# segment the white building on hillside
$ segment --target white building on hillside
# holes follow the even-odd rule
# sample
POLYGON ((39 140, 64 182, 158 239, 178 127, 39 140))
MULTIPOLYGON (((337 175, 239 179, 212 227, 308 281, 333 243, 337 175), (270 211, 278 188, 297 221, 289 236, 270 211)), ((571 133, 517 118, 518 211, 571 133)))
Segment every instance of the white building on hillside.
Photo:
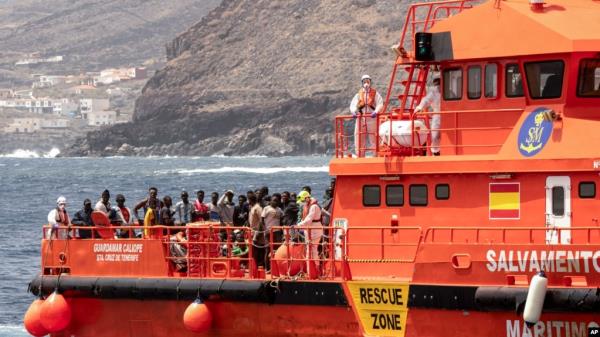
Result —
POLYGON ((9 125, 4 128, 4 133, 33 133, 41 129, 42 119, 40 118, 15 118, 9 125))
POLYGON ((5 99, 13 98, 15 95, 15 94, 14 90, 10 89, 0 89, 0 98, 5 99))
POLYGON ((53 118, 51 119, 45 119, 41 121, 41 128, 44 129, 64 129, 69 127, 69 119, 63 118, 53 118))
POLYGON ((94 77, 94 85, 102 84, 106 85, 115 83, 123 81, 138 79, 144 79, 147 75, 146 68, 142 67, 133 67, 131 68, 113 68, 102 70, 98 76, 94 77))
POLYGON ((53 111, 53 102, 51 99, 47 98, 40 98, 31 101, 31 107, 29 108, 29 112, 41 114, 52 113, 53 111))
POLYGON ((61 99, 55 100, 52 102, 53 106, 53 114, 58 115, 67 115, 73 113, 77 113, 79 109, 79 105, 75 102, 67 98, 63 98, 61 99))
POLYGON ((109 99, 80 99, 80 110, 83 119, 87 120, 87 124, 90 126, 94 126, 111 125, 117 123, 117 114, 115 111, 109 110, 109 99))
POLYGON ((95 92, 97 89, 96 87, 89 85, 84 84, 76 86, 75 86, 68 89, 71 93, 74 93, 78 95, 86 95, 86 94, 95 92))
POLYGON ((94 111, 88 114, 88 118, 87 118, 89 126, 96 126, 111 125, 117 123, 117 115, 116 111, 108 110, 102 111, 94 111))
POLYGON ((41 76, 37 77, 37 81, 32 84, 33 89, 34 88, 42 88, 51 87, 60 84, 65 83, 67 78, 66 76, 50 75, 39 75, 41 76))
POLYGON ((86 98, 84 99, 80 99, 80 110, 83 119, 88 119, 88 115, 96 111, 101 111, 108 110, 110 105, 109 103, 109 99, 96 99, 86 98))

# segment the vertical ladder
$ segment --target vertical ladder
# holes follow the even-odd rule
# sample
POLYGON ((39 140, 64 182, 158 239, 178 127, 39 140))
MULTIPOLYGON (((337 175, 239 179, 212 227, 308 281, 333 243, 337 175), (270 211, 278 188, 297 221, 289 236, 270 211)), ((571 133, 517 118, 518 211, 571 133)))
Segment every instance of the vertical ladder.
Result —
POLYGON ((429 72, 429 65, 425 64, 411 64, 405 67, 407 74, 406 79, 402 80, 401 83, 403 89, 402 92, 398 98, 400 102, 400 113, 403 118, 408 114, 409 119, 413 120, 413 113, 415 108, 419 103, 425 94, 427 81, 427 77, 429 72))
POLYGON ((430 69, 430 65, 422 63, 410 63, 406 64, 396 64, 392 74, 392 78, 386 99, 384 108, 400 119, 410 119, 412 113, 426 92, 427 77, 430 69), (390 106, 390 97, 395 97, 398 101, 398 106, 390 106), (397 82, 395 78, 401 78, 397 82), (392 93, 396 88, 396 92, 392 93))
POLYGON ((401 114, 403 119, 410 116, 404 116, 405 112, 411 113, 424 94, 427 76, 429 71, 429 65, 421 63, 415 60, 413 50, 415 43, 415 33, 420 32, 425 32, 432 28, 436 22, 440 21, 469 9, 483 0, 442 0, 437 1, 413 4, 408 9, 399 42, 394 48, 398 55, 395 62, 384 104, 384 112, 389 112, 393 114, 401 114), (396 107, 390 107, 390 98, 399 99, 399 105, 396 107), (397 84, 401 84, 400 94, 391 95, 397 84), (402 74, 398 74, 399 71, 406 71, 409 75, 402 79, 402 74), (401 78, 400 83, 396 83, 396 78, 401 78))

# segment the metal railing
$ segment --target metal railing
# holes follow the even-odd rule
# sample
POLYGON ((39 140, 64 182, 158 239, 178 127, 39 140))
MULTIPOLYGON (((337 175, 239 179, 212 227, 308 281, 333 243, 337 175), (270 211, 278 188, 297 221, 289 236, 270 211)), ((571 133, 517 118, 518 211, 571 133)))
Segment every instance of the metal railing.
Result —
POLYGON ((507 245, 532 244, 548 244, 550 240, 554 244, 566 243, 563 239, 568 238, 569 244, 584 245, 600 245, 600 227, 569 227, 565 228, 559 227, 468 227, 428 227, 423 237, 423 244, 471 244, 475 245, 488 244, 492 244, 496 245, 501 244, 507 245))
POLYGON ((419 247, 421 243, 422 231, 421 227, 372 226, 354 226, 347 229, 348 247, 346 254, 346 258, 348 262, 364 263, 388 263, 392 262, 403 263, 410 263, 414 262, 419 247))
POLYGON ((412 49, 415 44, 414 37, 416 32, 427 32, 437 22, 468 9, 481 2, 481 0, 453 0, 449 1, 443 1, 424 3, 414 4, 410 6, 407 12, 405 21, 398 45, 407 51, 412 49), (410 38, 407 42, 407 33, 410 38))
MULTIPOLYGON (((430 245, 495 245, 546 245, 551 244, 600 245, 600 227, 572 227, 568 228, 548 227, 428 227, 425 231, 420 227, 376 226, 354 226, 349 228, 310 226, 274 227, 264 231, 243 227, 216 225, 209 223, 199 223, 186 226, 151 226, 149 235, 144 237, 104 238, 99 236, 89 239, 53 239, 45 247, 42 269, 45 274, 58 274, 71 271, 75 266, 64 263, 71 260, 69 254, 82 254, 72 244, 70 249, 66 243, 77 240, 106 241, 150 240, 161 243, 164 261, 168 264, 168 277, 188 277, 226 279, 232 278, 266 280, 283 279, 334 280, 373 275, 376 271, 389 269, 385 266, 392 263, 408 266, 416 261, 419 251, 430 245), (53 255, 52 264, 45 258, 53 255), (53 240, 64 244, 53 244, 53 240)), ((95 230, 118 229, 122 226, 100 227, 77 226, 67 227, 63 226, 56 229, 86 229, 95 230)), ((131 226, 132 229, 143 230, 144 226, 131 226)), ((50 227, 44 225, 44 233, 50 227)))
MULTIPOLYGON (((348 263, 409 263, 413 262, 421 240, 421 227, 364 226, 347 229, 338 227, 308 226, 278 226, 265 231, 255 230, 249 227, 238 227, 207 223, 199 223, 185 226, 129 226, 130 233, 139 233, 139 237, 133 234, 128 235, 102 236, 94 232, 123 230, 123 226, 60 226, 57 230, 68 230, 83 229, 92 231, 92 237, 88 239, 73 238, 50 240, 59 242, 78 241, 108 241, 153 240, 161 243, 165 261, 169 266, 169 276, 211 278, 277 279, 282 278, 294 279, 298 278, 327 280, 351 278, 348 263)), ((70 261, 69 254, 74 253, 74 245, 69 251, 60 244, 54 246, 64 254, 64 261, 70 261)), ((58 266, 44 265, 42 268, 68 270, 77 266, 62 265, 58 266)), ((53 245, 46 246, 52 254, 53 245)), ((44 239, 46 233, 49 226, 44 226, 44 239)))
MULTIPOLYGON (((358 133, 354 131, 355 123, 362 123, 361 118, 355 118, 350 115, 336 116, 335 123, 335 158, 356 157, 362 157, 369 153, 379 156, 400 156, 431 155, 432 142, 431 135, 432 130, 440 132, 440 139, 444 133, 451 142, 446 141, 438 146, 442 151, 450 149, 456 155, 469 153, 469 149, 480 148, 485 153, 494 154, 503 146, 503 142, 491 142, 494 138, 485 136, 500 132, 507 135, 514 126, 497 126, 489 125, 461 127, 459 117, 467 118, 472 115, 485 113, 490 114, 521 114, 524 109, 479 109, 477 110, 456 110, 448 111, 411 113, 407 119, 403 119, 398 115, 386 113, 378 115, 375 129, 372 136, 375 140, 375 144, 366 143, 365 133, 360 127, 358 133), (433 114, 439 114, 442 120, 450 119, 454 127, 439 128, 431 129, 430 119, 433 114), (404 134, 394 134, 394 124, 399 122, 410 123, 404 134), (479 132, 476 142, 468 142, 462 139, 464 133, 479 132), (389 128, 385 134, 381 134, 381 126, 386 122, 389 128), (355 138, 359 134, 359 139, 355 138)), ((501 135, 495 138, 505 140, 501 135)))

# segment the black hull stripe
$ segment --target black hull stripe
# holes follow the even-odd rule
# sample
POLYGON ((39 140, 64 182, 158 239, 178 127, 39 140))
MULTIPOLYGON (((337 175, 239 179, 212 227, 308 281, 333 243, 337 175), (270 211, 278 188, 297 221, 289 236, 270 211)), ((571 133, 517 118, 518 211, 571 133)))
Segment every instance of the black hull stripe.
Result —
POLYGON ((69 296, 81 296, 111 299, 141 299, 182 300, 192 301, 199 295, 204 299, 247 302, 256 302, 272 304, 312 305, 335 306, 349 306, 340 283, 320 282, 300 282, 282 281, 278 282, 251 280, 186 279, 172 278, 137 278, 83 277, 61 276, 59 281, 57 276, 38 276, 29 283, 29 291, 35 295, 39 295, 41 285, 42 294, 47 295, 57 288, 61 292, 69 292, 69 296))
MULTIPOLYGON (((349 302, 346 298, 340 283, 330 282, 233 280, 173 278, 132 278, 82 277, 62 276, 57 287, 58 276, 38 276, 29 283, 29 292, 38 296, 41 287, 42 294, 47 295, 56 288, 62 292, 69 292, 69 296, 80 296, 113 299, 141 299, 182 300, 191 301, 199 295, 204 299, 275 304, 337 306, 348 306, 349 302)), ((410 285, 408 307, 412 308, 481 311, 514 311, 518 313, 522 311, 527 294, 527 288, 509 287, 440 286, 434 285, 410 285)), ((556 288, 548 290, 544 303, 544 312, 600 312, 600 288, 556 288)))
MULTIPOLYGON (((527 296, 528 288, 510 287, 503 286, 497 287, 437 286, 425 285, 410 285, 408 308, 429 308, 455 310, 484 311, 514 311, 521 314, 527 296)), ((554 288, 547 291, 544 302, 544 312, 600 312, 600 288, 554 288)))

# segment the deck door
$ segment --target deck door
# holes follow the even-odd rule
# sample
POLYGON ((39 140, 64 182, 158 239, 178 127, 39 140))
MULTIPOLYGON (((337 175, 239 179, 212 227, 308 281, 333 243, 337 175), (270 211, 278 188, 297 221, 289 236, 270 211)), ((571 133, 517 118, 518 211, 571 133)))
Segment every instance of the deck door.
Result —
POLYGON ((556 228, 570 228, 572 220, 571 205, 571 185, 569 176, 548 176, 546 182, 546 209, 545 213, 546 219, 546 244, 571 244, 571 234, 570 230, 556 230, 556 228))

